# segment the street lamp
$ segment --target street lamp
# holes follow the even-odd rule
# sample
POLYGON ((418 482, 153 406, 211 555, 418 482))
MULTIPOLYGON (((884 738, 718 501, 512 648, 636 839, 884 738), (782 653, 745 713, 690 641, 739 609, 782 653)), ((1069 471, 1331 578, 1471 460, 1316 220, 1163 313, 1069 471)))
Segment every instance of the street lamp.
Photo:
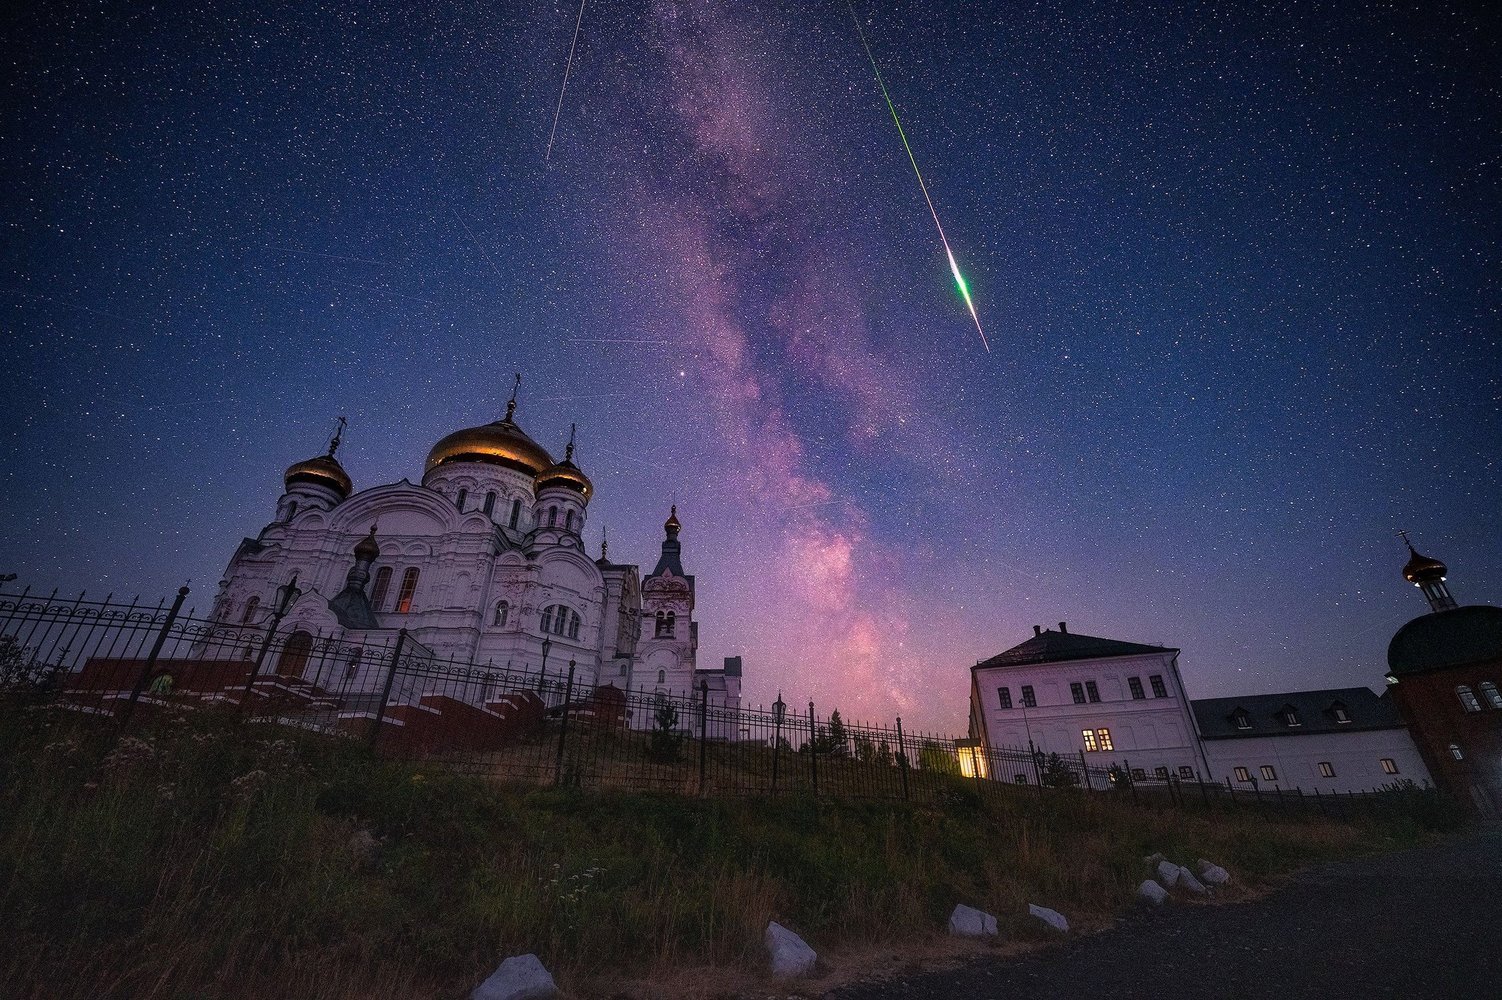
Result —
POLYGON ((542 643, 542 661, 539 676, 538 689, 538 693, 542 694, 544 690, 547 658, 552 644, 550 639, 545 637, 542 643))
POLYGON ((772 787, 775 792, 777 783, 781 738, 781 730, 785 717, 786 707, 779 689, 778 697, 773 706, 774 726, 774 752, 772 766, 772 787))
POLYGON ((303 592, 297 587, 297 577, 295 573, 290 581, 277 589, 275 606, 272 610, 267 633, 260 650, 252 666, 242 697, 242 708, 249 703, 250 695, 274 636, 277 627, 303 592))

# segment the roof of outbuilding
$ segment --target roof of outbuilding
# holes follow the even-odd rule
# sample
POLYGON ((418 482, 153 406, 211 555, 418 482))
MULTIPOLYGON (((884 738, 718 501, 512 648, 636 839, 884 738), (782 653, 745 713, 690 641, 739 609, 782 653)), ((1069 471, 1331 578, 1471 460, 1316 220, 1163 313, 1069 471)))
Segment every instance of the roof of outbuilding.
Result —
POLYGON ((1470 605, 1423 615, 1408 622, 1392 637, 1387 654, 1389 669, 1398 676, 1482 662, 1502 660, 1502 608, 1485 605, 1470 605))
POLYGON ((1220 739, 1299 735, 1368 730, 1403 728, 1404 724, 1391 700, 1364 687, 1356 687, 1196 700, 1191 705, 1204 739, 1220 739), (1287 707, 1294 708, 1302 725, 1289 727, 1281 716, 1287 707), (1238 712, 1245 712, 1251 728, 1240 729, 1234 720, 1238 712), (1350 722, 1338 723, 1333 710, 1338 705, 1344 708, 1350 722))
POLYGON ((1026 641, 977 664, 976 669, 1159 653, 1177 653, 1178 649, 1059 631, 1045 630, 1026 641))

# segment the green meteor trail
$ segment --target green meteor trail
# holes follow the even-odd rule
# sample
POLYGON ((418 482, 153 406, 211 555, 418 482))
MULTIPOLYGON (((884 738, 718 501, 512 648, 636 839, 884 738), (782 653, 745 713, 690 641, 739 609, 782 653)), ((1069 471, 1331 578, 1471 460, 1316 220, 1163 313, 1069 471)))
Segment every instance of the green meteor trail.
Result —
POLYGON ((957 287, 972 317, 985 350, 989 353, 990 348, 969 291, 968 284, 961 272, 943 229, 933 202, 894 105, 855 10, 853 2, 848 5, 861 42, 870 62, 882 95, 886 103, 934 221, 957 287))

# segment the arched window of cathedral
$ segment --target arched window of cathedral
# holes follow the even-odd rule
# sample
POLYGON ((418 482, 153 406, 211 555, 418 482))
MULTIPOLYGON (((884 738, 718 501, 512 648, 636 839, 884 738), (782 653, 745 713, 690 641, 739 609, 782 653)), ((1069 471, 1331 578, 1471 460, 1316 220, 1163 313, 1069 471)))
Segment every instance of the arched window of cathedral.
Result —
POLYGON ((558 508, 555 506, 549 508, 548 523, 548 528, 556 527, 558 508))
POLYGON ((513 529, 517 528, 521 509, 521 499, 513 499, 512 506, 509 518, 509 527, 513 529))
POLYGON ((580 624, 581 624, 579 615, 571 610, 569 620, 569 637, 572 639, 577 639, 579 634, 580 624))
POLYGON ((250 624, 258 608, 259 600, 258 596, 251 596, 248 601, 242 616, 242 624, 250 624))
POLYGON ((285 517, 285 521, 290 522, 296 515, 298 507, 298 503, 294 500, 287 503, 287 512, 285 517))
POLYGON ((404 614, 411 611, 414 596, 420 571, 415 567, 408 567, 404 573, 397 601, 396 612, 404 614))
POLYGON ((490 491, 486 494, 483 506, 483 512, 487 517, 492 515, 496 496, 495 491, 490 491))
POLYGON ((566 512, 566 530, 572 531, 574 527, 574 520, 575 512, 571 509, 566 512))
POLYGON ((306 668, 312 647, 312 636, 307 631, 297 630, 290 635, 284 645, 277 663, 276 672, 279 676, 300 677, 306 668))
POLYGON ((349 654, 346 663, 346 667, 344 676, 346 680, 354 678, 358 673, 363 653, 362 647, 355 647, 349 654))
POLYGON ((393 567, 386 566, 378 569, 375 578, 374 586, 371 598, 371 608, 376 611, 381 610, 388 594, 393 574, 393 567))
POLYGON ((496 606, 494 616, 493 624, 498 627, 504 627, 507 623, 509 612, 509 603, 503 599, 496 606))
POLYGON ((654 637, 661 637, 663 633, 665 618, 664 612, 658 611, 655 616, 654 637))
POLYGON ((555 606, 548 606, 543 610, 541 621, 541 632, 547 633, 552 631, 555 606))
POLYGON ((468 492, 466 488, 461 488, 458 492, 456 500, 456 505, 460 512, 463 512, 465 503, 467 499, 468 492))
POLYGON ((675 622, 676 616, 674 612, 670 611, 666 614, 665 623, 665 635, 672 636, 675 634, 675 622))
POLYGON ((1502 693, 1499 693, 1497 685, 1491 681, 1485 681, 1481 683, 1480 688, 1483 695, 1492 708, 1502 709, 1502 693))
POLYGON ((1458 685, 1455 690, 1458 697, 1461 702, 1463 707, 1466 712, 1476 712, 1481 711, 1481 706, 1479 701, 1471 688, 1466 685, 1458 685))
POLYGON ((665 669, 659 669, 657 683, 661 684, 665 683, 665 669))

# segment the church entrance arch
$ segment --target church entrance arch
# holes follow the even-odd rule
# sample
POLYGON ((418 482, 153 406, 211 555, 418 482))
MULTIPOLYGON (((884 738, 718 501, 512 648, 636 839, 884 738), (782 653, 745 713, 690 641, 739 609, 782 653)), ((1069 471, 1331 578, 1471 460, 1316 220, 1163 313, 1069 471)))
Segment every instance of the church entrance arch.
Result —
POLYGON ((312 648, 312 637, 307 631, 299 630, 292 633, 286 641, 278 659, 276 671, 278 675, 289 677, 300 677, 306 669, 312 648))

